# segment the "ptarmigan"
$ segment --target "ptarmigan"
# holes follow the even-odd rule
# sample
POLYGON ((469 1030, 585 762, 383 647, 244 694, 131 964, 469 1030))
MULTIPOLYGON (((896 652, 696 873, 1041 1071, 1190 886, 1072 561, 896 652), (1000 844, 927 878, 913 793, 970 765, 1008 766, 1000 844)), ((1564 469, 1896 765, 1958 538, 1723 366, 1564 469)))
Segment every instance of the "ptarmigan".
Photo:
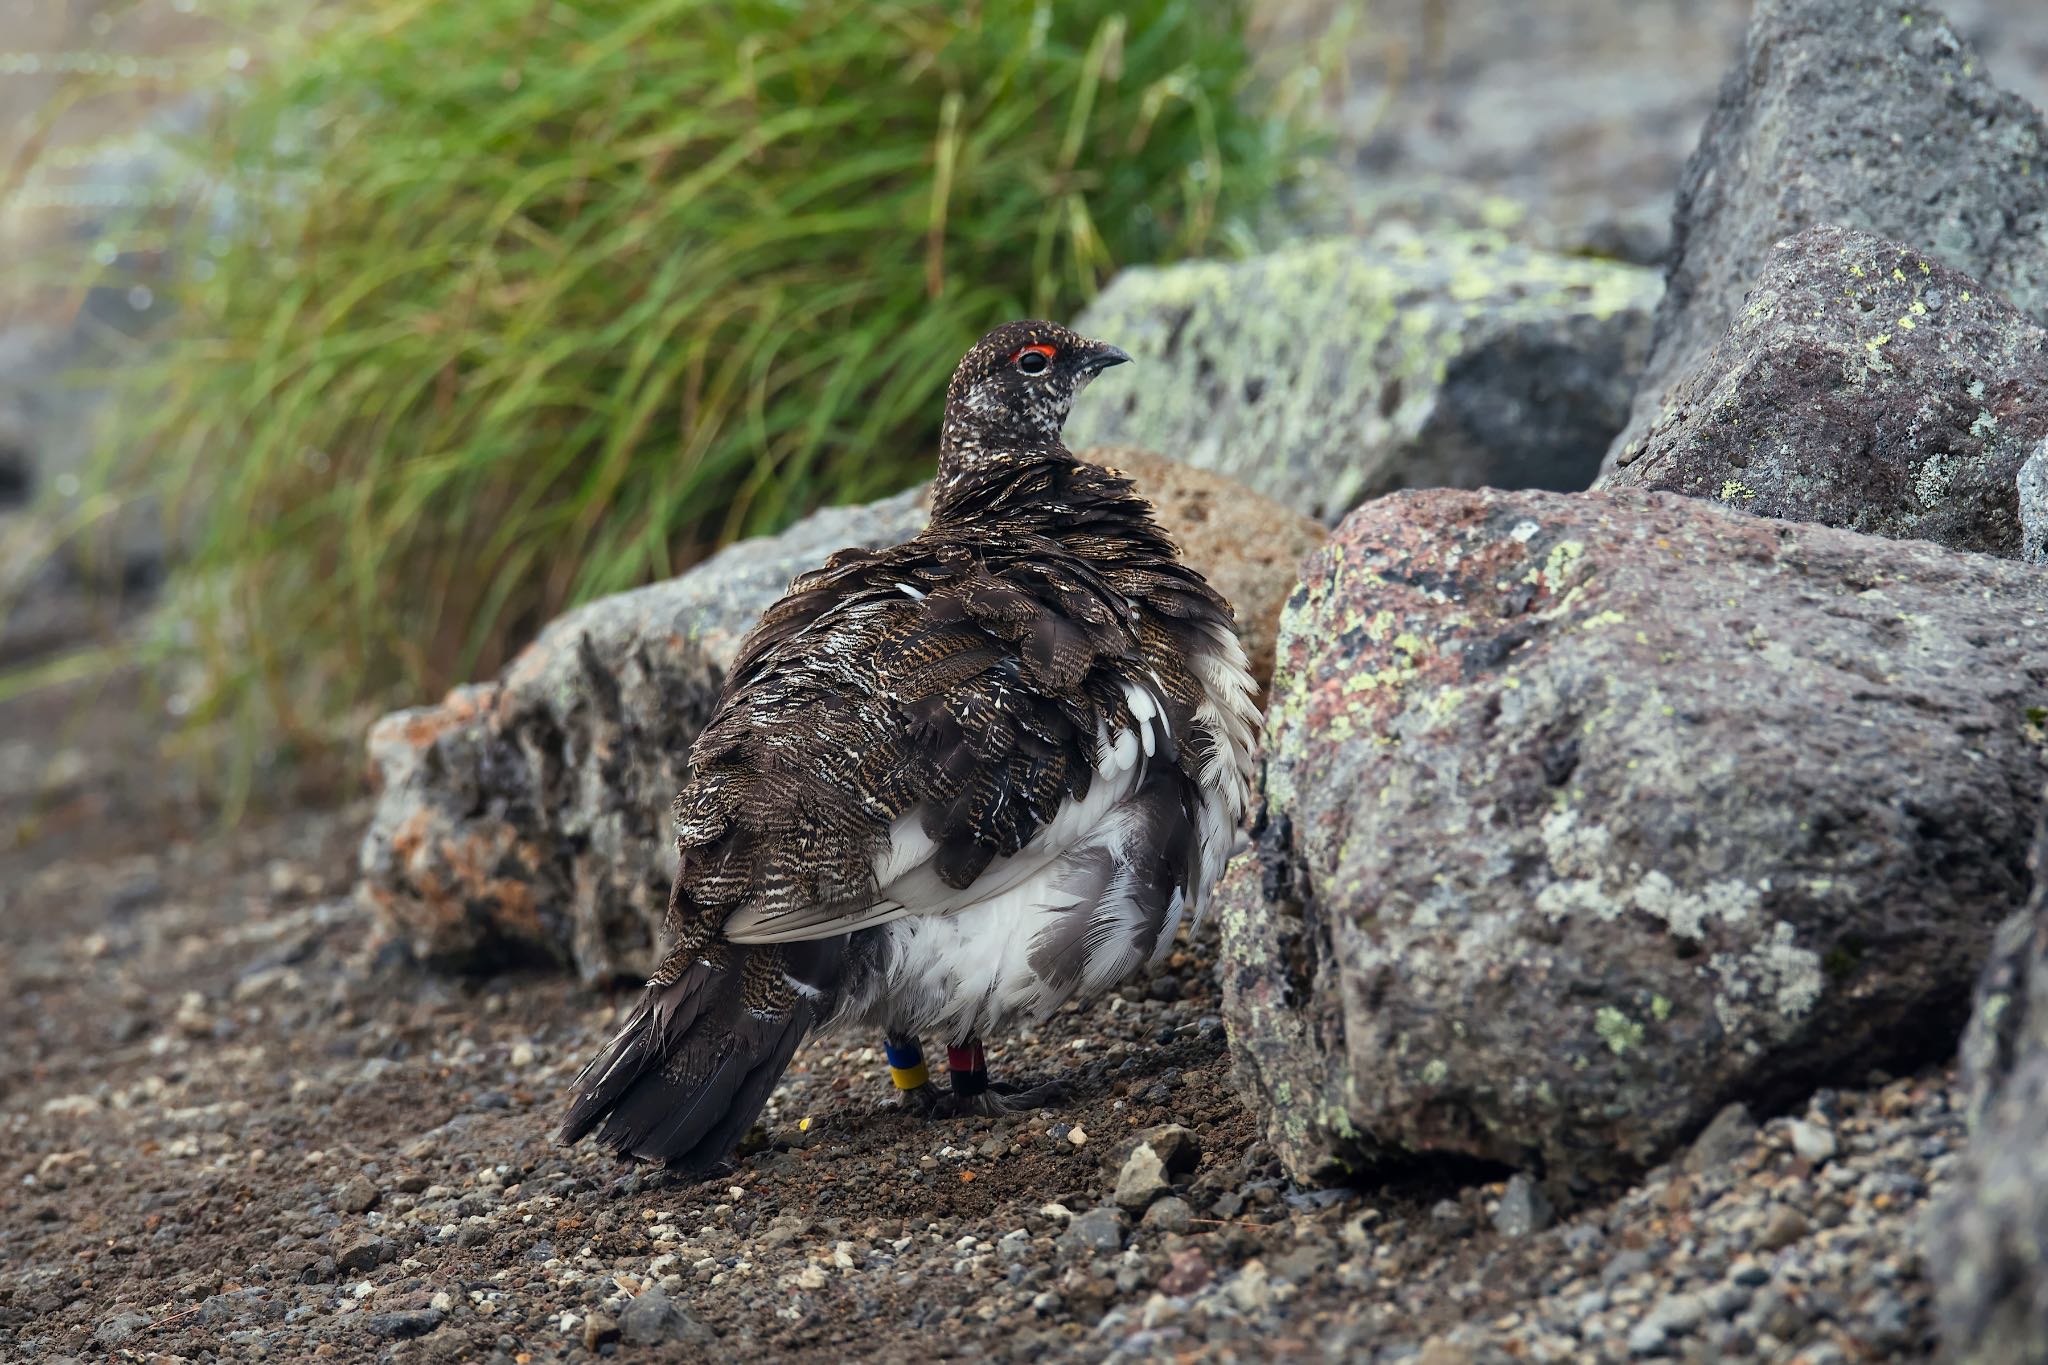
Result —
POLYGON ((896 1085, 928 1110, 994 1113, 1054 1101, 1058 1084, 1012 1093, 989 1085, 981 1040, 1112 986, 1163 954, 1220 873, 1246 806, 1257 709, 1229 605, 1186 563, 1127 478, 1070 454, 1060 435, 1075 394, 1126 353, 1044 321, 999 326, 968 351, 950 382, 929 528, 894 549, 843 551, 795 581, 741 645, 713 719, 692 747, 692 780, 673 805, 681 863, 666 919, 672 945, 625 1026, 579 1076, 561 1136, 571 1142, 592 1131, 622 1154, 698 1173, 721 1167, 754 1122, 802 1038, 825 1027, 882 1031, 896 1085), (920 1039, 936 1031, 949 1045, 950 1095, 928 1081, 920 1039))

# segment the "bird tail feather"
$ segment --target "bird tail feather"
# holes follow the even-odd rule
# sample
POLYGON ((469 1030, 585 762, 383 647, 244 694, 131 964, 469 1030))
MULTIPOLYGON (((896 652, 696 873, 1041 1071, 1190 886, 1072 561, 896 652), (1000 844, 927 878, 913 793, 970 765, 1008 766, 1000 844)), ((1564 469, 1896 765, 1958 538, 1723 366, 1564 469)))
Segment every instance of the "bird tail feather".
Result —
POLYGON ((599 1141, 627 1157, 661 1162, 688 1174, 706 1174, 723 1166, 758 1117, 797 1046, 815 1021, 807 1000, 788 1010, 762 1011, 747 1009, 743 984, 750 955, 776 950, 722 945, 716 961, 695 957, 667 982, 658 974, 615 1038, 579 1073, 559 1138, 572 1143, 595 1130, 599 1141))

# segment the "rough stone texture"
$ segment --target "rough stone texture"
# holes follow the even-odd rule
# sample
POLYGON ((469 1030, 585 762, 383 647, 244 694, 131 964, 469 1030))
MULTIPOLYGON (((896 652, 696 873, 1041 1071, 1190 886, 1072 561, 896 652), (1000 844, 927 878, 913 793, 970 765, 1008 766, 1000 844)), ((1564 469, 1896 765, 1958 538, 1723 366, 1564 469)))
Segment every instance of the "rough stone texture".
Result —
POLYGON ((701 1346, 715 1345, 715 1335, 675 1302, 662 1288, 656 1286, 647 1288, 622 1309, 618 1317, 621 1339, 629 1346, 652 1346, 674 1340, 701 1346))
POLYGON ((1140 1143, 1121 1167, 1114 1189, 1113 1197, 1116 1204, 1133 1215, 1141 1214, 1154 1200, 1172 1191, 1161 1156, 1147 1143, 1140 1143))
POLYGON ((1739 1101, 1725 1106, 1693 1141, 1682 1159, 1682 1169, 1693 1174, 1730 1162, 1754 1141, 1758 1132, 1758 1125, 1747 1106, 1739 1101))
POLYGON ((1835 222, 1907 242, 2008 296, 2026 313, 2048 322, 2048 124, 2032 105, 1986 80, 1980 58, 1940 13, 1910 4, 1873 5, 1869 0, 1757 0, 1743 51, 1729 74, 1680 185, 1667 290, 1657 310, 1654 345, 1627 426, 1609 449, 1609 469, 1641 443, 1674 387, 1698 365, 1737 317, 1773 243, 1806 227, 1835 222))
MULTIPOLYGON (((1945 1341, 1953 1360, 1969 1362, 2048 1362, 2048 1196, 2048 821, 2044 821, 2031 858, 2035 882, 2031 903, 2002 924, 1977 992, 1976 1007, 1961 1050, 1971 1136, 1956 1187, 1931 1218, 1932 1262, 1936 1268, 1945 1341)), ((2048 726, 2048 713, 2033 722, 2038 730, 2048 726)))
MULTIPOLYGON (((742 543, 676 579, 595 602, 557 619, 493 682, 458 687, 438 705, 395 712, 373 727, 368 749, 381 796, 360 854, 360 896, 424 961, 455 970, 490 970, 512 962, 564 962, 592 981, 643 975, 675 875, 668 806, 687 778, 687 749, 710 714, 728 664, 748 628, 796 575, 847 545, 890 545, 916 534, 927 516, 918 489, 866 507, 823 511, 781 535, 742 543)), ((1270 673, 1274 623, 1303 557, 1325 538, 1322 527, 1209 472, 1185 469, 1142 451, 1119 449, 1083 453, 1126 470, 1146 492, 1188 556, 1235 603, 1258 677, 1270 673)))
POLYGON ((2048 692, 2048 574, 1986 557, 1739 514, 1671 495, 1437 492, 1383 498, 1351 516, 1315 558, 1283 615, 1255 846, 1232 863, 1222 905, 1225 1011, 1241 1085, 1291 1170, 1312 1179, 1428 1150, 1508 1163, 1571 1184, 1624 1176, 1670 1154, 1734 1099, 1769 1110, 1826 1079, 1925 1054, 1960 1024, 1972 976, 1997 922, 2025 892, 2024 858, 2040 799, 2042 751, 2024 717, 2048 692))
POLYGON ((2048 334, 1975 280, 1933 262, 1925 253, 1866 233, 1833 226, 1811 229, 1779 244, 1733 328, 1678 386, 1632 458, 1605 485, 1680 492, 1755 513, 2018 558, 2022 551, 2018 471, 2048 431, 2048 334))
POLYGON ((1654 273, 1637 267, 1547 254, 1484 232, 1417 233, 1394 227, 1367 238, 1311 243, 1239 263, 1200 262, 1122 272, 1075 325, 1122 346, 1136 358, 1139 382, 1091 389, 1077 404, 1068 429, 1075 442, 1136 444, 1229 476, 1305 514, 1331 522, 1364 498, 1398 488, 1436 485, 1583 488, 1594 478, 1597 453, 1623 421, 1659 287, 1654 273))
POLYGON ((2048 438, 2044 438, 2040 446, 2021 468, 2017 480, 2018 513, 2022 528, 2022 557, 2029 563, 2048 564, 2048 438))
POLYGON ((1554 1210, 1538 1184, 1528 1174, 1517 1172, 1507 1183, 1493 1217, 1494 1228, 1504 1237, 1527 1237, 1547 1229, 1554 1220, 1554 1210))

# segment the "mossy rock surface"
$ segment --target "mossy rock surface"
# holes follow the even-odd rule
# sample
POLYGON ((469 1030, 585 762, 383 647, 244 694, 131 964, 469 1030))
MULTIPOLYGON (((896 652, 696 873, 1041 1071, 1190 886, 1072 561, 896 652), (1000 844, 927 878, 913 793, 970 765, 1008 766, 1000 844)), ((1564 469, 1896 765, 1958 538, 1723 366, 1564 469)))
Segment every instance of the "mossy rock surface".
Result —
POLYGON ((1951 1051, 1994 926, 2026 895, 2026 854, 2041 803, 2040 707, 2048 703, 2048 575, 1987 556, 1750 516, 1673 495, 1433 491, 1378 499, 1350 516, 1311 561, 1281 620, 1254 847, 1233 863, 1221 904, 1225 1013, 1243 1089, 1297 1176, 1324 1179, 1435 1152, 1510 1164, 1580 1187, 1626 1178, 1667 1157, 1732 1101, 1766 1114, 1812 1091, 1951 1051))
POLYGON ((1483 230, 1451 229, 1425 234, 1395 226, 1367 238, 1318 241, 1239 263, 1206 262, 1125 271, 1081 317, 1077 327, 1126 348, 1138 362, 1126 383, 1098 386, 1080 399, 1069 429, 1076 444, 1119 443, 1148 447, 1190 464, 1222 472, 1304 514, 1332 522, 1366 497, 1400 488, 1438 486, 1584 488, 1596 474, 1599 454, 1621 422, 1648 344, 1650 316, 1662 287, 1657 273, 1629 265, 1549 254, 1483 230))

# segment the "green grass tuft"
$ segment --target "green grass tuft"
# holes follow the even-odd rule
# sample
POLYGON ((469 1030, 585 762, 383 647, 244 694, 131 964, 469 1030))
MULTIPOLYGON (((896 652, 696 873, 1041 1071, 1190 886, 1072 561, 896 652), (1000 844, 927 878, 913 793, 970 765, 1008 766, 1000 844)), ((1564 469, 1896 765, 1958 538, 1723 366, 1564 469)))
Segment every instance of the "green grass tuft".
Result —
POLYGON ((197 151, 210 176, 236 192, 228 224, 197 222, 171 248, 185 262, 170 342, 132 378, 114 444, 125 487, 157 497, 189 547, 179 592, 207 713, 274 747, 284 735, 328 743, 370 707, 431 697, 453 682, 493 671, 547 619, 575 602, 673 573, 729 538, 778 528, 817 505, 882 495, 928 472, 949 368, 983 328, 1015 315, 1069 316, 1120 265, 1235 247, 1298 153, 1292 120, 1249 108, 1242 12, 1231 3, 1011 4, 549 0, 360 0, 269 59, 197 151))

